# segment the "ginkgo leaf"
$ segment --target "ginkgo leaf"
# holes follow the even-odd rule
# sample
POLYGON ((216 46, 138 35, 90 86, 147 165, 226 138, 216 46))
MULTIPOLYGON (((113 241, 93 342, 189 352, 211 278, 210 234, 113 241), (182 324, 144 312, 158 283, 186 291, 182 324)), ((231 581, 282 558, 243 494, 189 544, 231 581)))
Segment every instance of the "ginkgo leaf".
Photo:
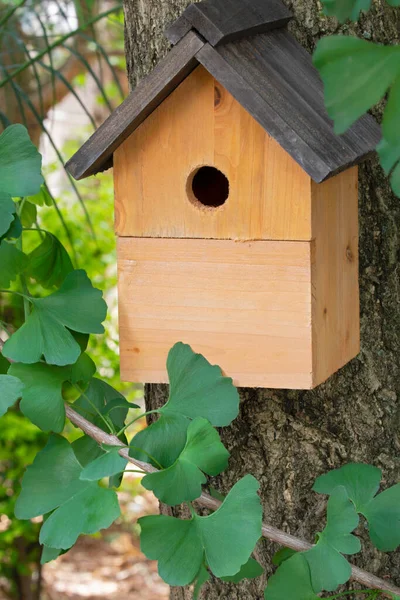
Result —
POLYGON ((10 407, 14 405, 15 403, 22 395, 24 386, 21 380, 16 377, 10 375, 0 374, 0 417, 4 415, 10 407))
POLYGON ((19 215, 23 227, 27 229, 32 227, 32 225, 36 222, 37 218, 37 209, 36 205, 26 201, 22 205, 19 215))
POLYGON ((321 39, 314 54, 314 63, 319 71, 324 83, 325 95, 325 103, 328 114, 333 119, 336 133, 342 133, 375 104, 380 101, 400 73, 400 46, 381 46, 359 38, 343 36, 329 36, 321 39))
POLYGON ((28 258, 25 254, 15 247, 15 245, 3 240, 0 245, 0 287, 4 289, 8 289, 13 281, 24 271, 28 264, 28 258))
POLYGON ((77 376, 81 380, 86 376, 90 377, 93 372, 91 365, 95 366, 87 355, 82 354, 75 365, 64 367, 57 367, 41 363, 31 364, 14 363, 10 366, 9 373, 22 381, 24 385, 20 407, 23 414, 42 430, 59 433, 63 430, 65 423, 65 408, 62 392, 63 384, 67 381, 76 381, 77 376))
POLYGON ((105 415, 115 427, 119 430, 123 428, 128 411, 130 407, 121 393, 105 382, 97 378, 93 378, 84 392, 74 403, 74 409, 80 414, 98 426, 104 429, 104 423, 99 416, 99 412, 105 415), (122 406, 116 407, 107 416, 107 410, 109 406, 113 407, 115 399, 122 403, 122 406))
POLYGON ((371 5, 372 0, 321 0, 325 14, 329 16, 334 16, 342 23, 349 19, 353 21, 357 20, 361 11, 368 11, 371 5))
POLYGON ((101 488, 95 483, 80 480, 82 468, 76 457, 72 447, 66 439, 59 436, 52 436, 44 449, 38 453, 32 465, 27 469, 22 481, 22 489, 16 503, 15 514, 18 519, 30 519, 54 511, 45 521, 40 533, 40 543, 55 549, 67 549, 73 545, 80 534, 90 534, 109 526, 120 514, 117 496, 114 491, 101 488))
POLYGON ((332 494, 335 487, 339 485, 344 486, 349 497, 355 505, 356 511, 364 516, 368 522, 371 540, 378 549, 384 552, 393 551, 400 545, 400 483, 376 495, 379 488, 382 473, 379 469, 370 465, 351 463, 318 478, 313 488, 316 492, 324 494, 332 494))
POLYGON ((70 258, 64 247, 58 239, 50 233, 46 232, 44 239, 29 255, 29 265, 26 274, 37 281, 41 285, 45 288, 50 289, 61 285, 68 273, 73 272, 73 266, 70 258))
POLYGON ((21 197, 33 195, 39 192, 40 188, 44 181, 41 171, 42 158, 38 151, 31 141, 27 130, 23 125, 15 124, 6 128, 0 136, 0 192, 4 192, 13 197, 21 197))
POLYGON ((27 198, 28 201, 40 207, 45 206, 49 207, 53 205, 53 200, 45 183, 41 187, 38 193, 27 198))
POLYGON ((258 577, 262 575, 264 571, 262 567, 255 559, 251 557, 246 564, 243 565, 240 570, 236 575, 227 577, 220 577, 224 581, 234 583, 236 584, 240 582, 245 579, 253 579, 258 577))
POLYGON ((378 152, 382 166, 386 174, 390 175, 392 187, 396 194, 400 196, 400 142, 398 134, 400 127, 400 73, 390 91, 388 101, 385 110, 382 125, 383 138, 378 147, 378 152))
POLYGON ((173 465, 179 456, 186 444, 187 430, 190 423, 189 419, 179 414, 161 414, 158 420, 145 429, 137 433, 132 439, 130 444, 129 455, 134 458, 151 464, 160 469, 164 469, 173 465))
POLYGON ((128 461, 119 455, 119 448, 116 447, 103 454, 85 466, 80 476, 81 480, 94 481, 98 481, 103 478, 107 477, 111 477, 124 471, 128 462, 128 461))
POLYGON ((28 297, 33 306, 32 311, 25 323, 6 343, 3 349, 4 356, 14 361, 30 364, 39 362, 43 354, 47 363, 62 366, 75 363, 81 352, 79 345, 68 329, 84 333, 101 333, 105 330, 101 324, 105 319, 107 309, 106 304, 102 298, 102 292, 93 287, 85 272, 80 269, 68 274, 58 291, 44 298, 38 298, 28 297))
POLYGON ((179 457, 171 467, 145 476, 142 481, 143 487, 152 491, 159 500, 171 506, 194 500, 200 496, 202 491, 202 485, 207 481, 203 473, 214 476, 226 469, 228 462, 229 454, 220 440, 219 434, 205 418, 195 418, 188 427, 186 444, 179 457))
POLYGON ((15 204, 12 199, 11 196, 1 191, 0 192, 0 237, 7 233, 14 219, 16 208, 15 204))
POLYGON ((0 242, 4 239, 10 240, 13 239, 19 239, 22 233, 22 224, 18 216, 15 213, 14 217, 11 222, 9 229, 2 235, 0 235, 0 242))
POLYGON ((194 353, 190 346, 179 342, 170 350, 167 361, 167 367, 170 385, 169 400, 159 411, 164 414, 177 413, 192 419, 196 417, 202 417, 208 420, 213 425, 218 427, 227 426, 237 417, 239 409, 239 397, 236 387, 232 384, 232 379, 223 376, 220 367, 211 365, 201 354, 194 353))
POLYGON ((62 553, 62 549, 51 548, 47 546, 43 546, 43 550, 42 551, 40 564, 43 565, 56 559, 62 553))
POLYGON ((323 532, 319 533, 316 545, 303 554, 309 564, 313 589, 317 594, 323 590, 334 591, 338 586, 347 582, 351 576, 351 566, 342 554, 355 554, 361 550, 360 540, 350 533, 358 526, 359 518, 354 506, 348 496, 346 488, 340 486, 333 490, 327 506, 327 524, 323 532))
POLYGON ((234 486, 219 509, 207 517, 193 516, 192 520, 182 520, 162 515, 139 518, 141 529, 141 549, 149 559, 158 560, 159 575, 170 585, 182 586, 192 583, 196 577, 205 559, 212 573, 218 577, 235 575, 248 560, 258 540, 261 536, 262 512, 260 501, 257 492, 259 485, 252 475, 247 475, 234 486))
POLYGON ((282 563, 273 576, 269 580, 265 592, 265 600, 320 600, 314 591, 312 586, 310 570, 307 562, 303 554, 298 553, 282 563))

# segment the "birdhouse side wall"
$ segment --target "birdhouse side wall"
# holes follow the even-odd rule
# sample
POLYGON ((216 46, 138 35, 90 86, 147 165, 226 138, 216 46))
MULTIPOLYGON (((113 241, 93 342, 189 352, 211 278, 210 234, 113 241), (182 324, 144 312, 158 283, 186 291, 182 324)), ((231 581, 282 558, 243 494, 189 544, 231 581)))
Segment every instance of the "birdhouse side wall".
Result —
POLYGON ((303 170, 230 94, 202 67, 198 67, 139 127, 114 153, 116 233, 120 236, 144 237, 261 240, 310 240, 312 236, 311 207, 311 179, 303 170), (229 181, 229 195, 225 203, 217 208, 202 205, 193 193, 192 180, 198 169, 206 166, 217 168, 229 181))

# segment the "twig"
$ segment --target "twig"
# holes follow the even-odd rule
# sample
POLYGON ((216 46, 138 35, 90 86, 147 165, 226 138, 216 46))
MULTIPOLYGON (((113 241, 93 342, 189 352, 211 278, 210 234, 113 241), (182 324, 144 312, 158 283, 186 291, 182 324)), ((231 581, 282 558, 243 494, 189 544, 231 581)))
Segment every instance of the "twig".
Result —
MULTIPOLYGON (((115 436, 108 434, 88 421, 83 417, 72 409, 69 405, 66 405, 66 413, 71 422, 81 429, 83 432, 100 444, 104 444, 112 446, 121 446, 119 454, 136 466, 148 473, 156 472, 158 470, 149 464, 135 459, 129 456, 129 449, 115 436)), ((296 551, 304 551, 309 549, 313 546, 305 541, 264 523, 262 527, 262 536, 281 545, 292 549, 296 551)), ((392 584, 367 572, 362 570, 355 566, 352 566, 352 579, 368 588, 372 588, 383 591, 387 597, 392 598, 391 594, 400 595, 400 589, 392 584)), ((215 511, 222 503, 204 492, 196 502, 203 507, 215 511)))

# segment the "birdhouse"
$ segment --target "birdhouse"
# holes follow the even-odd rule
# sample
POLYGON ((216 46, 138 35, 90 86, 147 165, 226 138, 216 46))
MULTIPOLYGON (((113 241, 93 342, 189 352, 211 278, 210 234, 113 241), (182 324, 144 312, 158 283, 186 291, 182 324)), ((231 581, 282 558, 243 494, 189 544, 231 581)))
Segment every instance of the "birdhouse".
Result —
POLYGON ((172 345, 181 340, 221 367, 237 386, 306 389, 317 386, 359 353, 358 224, 358 164, 372 152, 380 138, 380 128, 370 116, 363 117, 345 135, 337 136, 323 104, 323 86, 310 56, 285 28, 291 16, 279 0, 208 0, 190 6, 166 32, 174 47, 66 165, 77 180, 114 166, 115 192, 115 228, 118 240, 120 350, 122 379, 129 381, 167 382, 166 357, 172 345))

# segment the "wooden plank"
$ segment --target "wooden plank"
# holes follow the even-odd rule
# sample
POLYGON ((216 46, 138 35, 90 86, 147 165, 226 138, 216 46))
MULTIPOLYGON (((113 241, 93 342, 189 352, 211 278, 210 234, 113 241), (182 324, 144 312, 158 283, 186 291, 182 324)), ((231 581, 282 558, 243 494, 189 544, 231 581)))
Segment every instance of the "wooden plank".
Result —
POLYGON ((119 238, 118 243, 121 374, 123 380, 149 382, 165 382, 167 378, 165 364, 168 351, 176 341, 184 341, 203 354, 213 363, 217 363, 240 386, 287 388, 308 388, 312 386, 311 295, 311 271, 310 242, 276 242, 266 241, 241 243, 233 241, 119 238))
POLYGON ((115 165, 116 232, 122 236, 233 239, 276 239, 311 240, 311 182, 309 176, 251 116, 203 67, 198 67, 117 150, 114 157, 115 165), (212 165, 224 173, 229 181, 230 187, 228 201, 216 210, 202 207, 195 203, 187 188, 189 175, 201 165, 212 165))
POLYGON ((313 384, 318 385, 359 353, 360 345, 359 291, 358 276, 358 169, 355 167, 322 184, 312 184, 313 228, 312 276, 313 288, 312 320, 313 326, 313 384))
MULTIPOLYGON (((208 0, 190 5, 183 14, 183 18, 212 45, 222 44, 239 38, 265 32, 275 28, 284 27, 291 19, 292 15, 280 0, 232 0, 208 0)), ((167 37, 173 44, 186 32, 182 19, 178 19, 166 32, 167 37)))
POLYGON ((171 44, 176 45, 192 28, 191 22, 187 20, 183 14, 179 18, 172 23, 170 25, 165 31, 164 34, 165 36, 171 44))
POLYGON ((208 43, 196 54, 199 61, 235 98, 316 182, 320 182, 365 159, 375 148, 381 136, 380 128, 371 116, 364 116, 343 135, 339 136, 334 133, 333 125, 325 110, 322 81, 312 63, 312 58, 287 31, 281 29, 214 48, 208 43))
POLYGON ((120 145, 170 94, 190 73, 198 64, 195 56, 204 43, 197 34, 191 31, 171 51, 157 66, 151 74, 140 82, 136 89, 132 91, 128 97, 110 116, 105 122, 70 160, 66 165, 67 169, 75 179, 82 179, 103 169, 105 165, 110 166, 110 161, 114 152, 120 145))

